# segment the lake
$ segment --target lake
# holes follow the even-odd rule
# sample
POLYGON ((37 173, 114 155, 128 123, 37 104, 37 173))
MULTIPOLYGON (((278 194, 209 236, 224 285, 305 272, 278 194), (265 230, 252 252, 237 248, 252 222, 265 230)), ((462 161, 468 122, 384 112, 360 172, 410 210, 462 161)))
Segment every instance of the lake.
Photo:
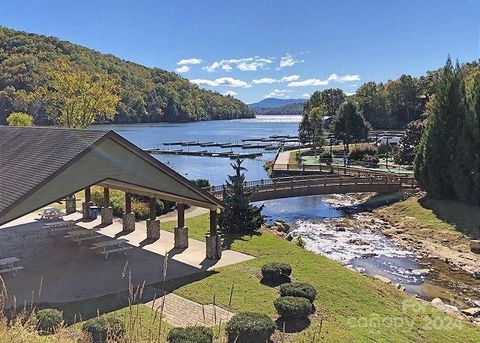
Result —
MULTIPOLYGON (((180 123, 163 123, 108 125, 103 125, 101 129, 112 129, 141 148, 161 147, 171 149, 179 147, 162 146, 162 143, 177 141, 206 141, 239 143, 243 139, 247 138, 266 137, 274 135, 297 135, 301 116, 282 116, 268 115, 250 119, 226 120, 180 123)), ((195 179, 202 178, 210 180, 212 185, 223 184, 228 174, 232 174, 231 160, 227 158, 167 155, 152 155, 189 179, 195 179)), ((246 180, 256 180, 269 177, 263 168, 266 161, 274 158, 276 151, 268 151, 261 157, 254 159, 246 159, 243 164, 247 169, 246 180)), ((188 147, 192 151, 200 150, 219 151, 220 148, 212 148, 188 147)), ((231 149, 221 149, 225 151, 241 151, 240 147, 231 149)), ((260 151, 254 149, 249 149, 242 152, 249 152, 260 151)))

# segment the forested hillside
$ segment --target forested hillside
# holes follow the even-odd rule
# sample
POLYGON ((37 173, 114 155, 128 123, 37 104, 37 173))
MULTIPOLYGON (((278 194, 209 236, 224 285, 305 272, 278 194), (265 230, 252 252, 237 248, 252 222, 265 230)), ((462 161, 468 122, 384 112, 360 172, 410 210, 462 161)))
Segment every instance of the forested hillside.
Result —
POLYGON ((303 112, 303 103, 295 103, 293 104, 289 104, 276 107, 272 108, 255 108, 254 111, 256 114, 265 115, 301 115, 303 112))
POLYGON ((45 104, 36 92, 37 88, 45 82, 43 71, 47 65, 53 66, 58 61, 64 61, 79 69, 93 74, 100 73, 107 75, 115 84, 116 92, 120 98, 113 121, 117 123, 174 121, 188 121, 253 117, 254 113, 242 102, 230 96, 224 96, 218 93, 201 89, 174 73, 157 68, 149 68, 86 48, 57 38, 22 32, 0 27, 0 124, 5 124, 6 116, 12 112, 26 112, 34 117, 35 124, 47 124, 52 123, 46 112, 45 104))

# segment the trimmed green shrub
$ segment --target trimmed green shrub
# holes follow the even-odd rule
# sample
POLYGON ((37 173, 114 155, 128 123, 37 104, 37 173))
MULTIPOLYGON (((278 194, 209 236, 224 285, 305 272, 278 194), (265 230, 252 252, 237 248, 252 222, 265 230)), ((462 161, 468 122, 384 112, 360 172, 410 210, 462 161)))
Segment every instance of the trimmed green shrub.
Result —
POLYGON ((226 330, 229 343, 235 342, 238 343, 262 343, 269 341, 270 337, 274 332, 276 327, 273 321, 267 315, 249 312, 244 312, 234 315, 226 326, 226 330))
POLYGON ((264 279, 269 280, 274 280, 284 278, 288 278, 291 274, 292 270, 290 265, 283 263, 274 262, 270 262, 263 265, 261 269, 262 275, 264 279))
POLYGON ((64 319, 63 318, 63 313, 56 309, 45 309, 38 311, 36 315, 37 319, 37 330, 40 332, 50 334, 55 333, 59 327, 63 324, 64 319))
POLYGON ((110 339, 118 340, 124 336, 125 332, 125 326, 123 322, 116 318, 108 316, 102 316, 93 318, 85 322, 82 326, 82 330, 90 335, 92 343, 102 343, 107 341, 107 338, 110 339))
POLYGON ((212 329, 201 326, 190 326, 192 327, 177 328, 173 328, 169 333, 167 339, 168 343, 213 343, 213 334, 212 329))
POLYGON ((288 296, 277 298, 274 302, 274 306, 277 312, 281 317, 286 318, 304 318, 309 316, 313 312, 313 307, 309 300, 302 297, 288 296))
POLYGON ((315 288, 311 284, 307 283, 293 282, 295 283, 287 283, 280 286, 280 294, 282 297, 289 296, 298 297, 302 297, 308 299, 312 304, 316 297, 316 292, 315 288))

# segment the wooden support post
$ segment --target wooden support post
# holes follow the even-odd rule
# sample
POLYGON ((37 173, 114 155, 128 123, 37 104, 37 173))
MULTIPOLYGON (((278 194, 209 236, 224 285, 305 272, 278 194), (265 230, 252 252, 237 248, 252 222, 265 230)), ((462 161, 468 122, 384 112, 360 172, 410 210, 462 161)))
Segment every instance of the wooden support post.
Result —
POLYGON ((110 205, 110 196, 109 189, 108 187, 104 187, 104 207, 109 207, 110 205))
POLYGON ((132 203, 131 198, 131 194, 127 192, 125 194, 125 213, 131 213, 132 209, 131 204, 132 203))
POLYGON ((156 199, 152 197, 149 200, 150 218, 153 222, 156 218, 156 199))
POLYGON ((185 227, 185 204, 179 203, 177 205, 177 226, 178 228, 182 228, 185 227))
POLYGON ((85 203, 89 203, 91 200, 91 191, 90 187, 86 187, 85 190, 85 203))
POLYGON ((217 211, 215 210, 210 210, 210 236, 216 236, 217 234, 217 211))

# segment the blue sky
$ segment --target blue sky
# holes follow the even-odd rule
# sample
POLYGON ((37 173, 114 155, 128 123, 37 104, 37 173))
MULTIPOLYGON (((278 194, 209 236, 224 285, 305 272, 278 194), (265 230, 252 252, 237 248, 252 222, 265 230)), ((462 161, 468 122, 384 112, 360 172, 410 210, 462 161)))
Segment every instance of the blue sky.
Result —
POLYGON ((306 97, 315 91, 331 87, 340 87, 350 94, 365 81, 386 81, 405 73, 417 76, 443 65, 448 54, 462 62, 480 59, 480 0, 419 0, 283 1, 279 0, 219 1, 157 1, 116 1, 96 0, 70 1, 52 0, 32 1, 12 0, 0 2, 0 25, 20 30, 50 35, 145 65, 177 72, 203 87, 223 93, 229 92, 247 103, 258 101, 269 96, 288 98, 306 97))

